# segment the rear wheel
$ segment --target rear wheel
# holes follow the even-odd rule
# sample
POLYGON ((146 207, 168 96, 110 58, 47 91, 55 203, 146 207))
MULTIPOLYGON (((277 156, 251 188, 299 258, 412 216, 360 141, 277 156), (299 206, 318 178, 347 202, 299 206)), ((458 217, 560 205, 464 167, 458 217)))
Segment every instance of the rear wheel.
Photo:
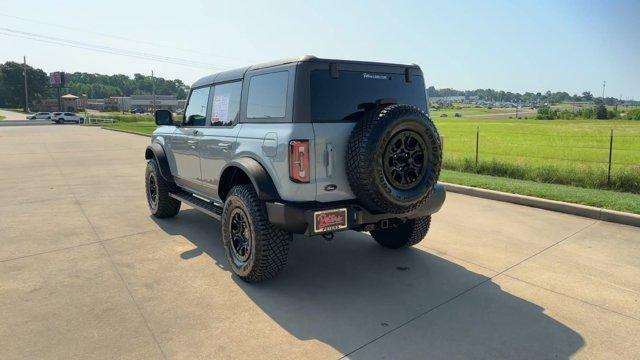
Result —
POLYGON ((158 218, 167 218, 175 216, 179 211, 182 203, 169 195, 170 190, 173 184, 165 180, 160 173, 158 166, 155 160, 153 159, 148 162, 145 175, 145 185, 147 201, 152 215, 158 218))
POLYGON ((260 282, 276 276, 286 265, 291 234, 272 225, 268 220, 265 205, 259 198, 251 184, 244 184, 233 187, 230 191, 225 203, 222 216, 222 231, 225 254, 233 272, 243 280, 249 282, 260 282))
POLYGON ((387 248, 396 249, 415 245, 419 243, 427 234, 430 226, 431 216, 430 216, 404 220, 396 219, 390 222, 389 228, 384 229, 372 230, 370 233, 375 240, 381 245, 387 248))

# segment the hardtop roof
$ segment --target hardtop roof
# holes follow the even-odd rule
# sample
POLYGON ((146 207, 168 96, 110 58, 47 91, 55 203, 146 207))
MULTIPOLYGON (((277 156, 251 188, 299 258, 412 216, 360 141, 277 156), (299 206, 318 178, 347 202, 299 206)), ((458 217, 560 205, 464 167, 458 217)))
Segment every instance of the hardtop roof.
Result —
POLYGON ((261 69, 299 62, 316 62, 339 63, 359 64, 368 65, 383 65, 414 68, 420 68, 415 64, 404 64, 388 63, 364 61, 346 60, 334 59, 318 58, 312 55, 305 55, 305 56, 283 59, 232 69, 206 76, 196 81, 191 88, 195 88, 221 82, 242 79, 247 71, 261 69))

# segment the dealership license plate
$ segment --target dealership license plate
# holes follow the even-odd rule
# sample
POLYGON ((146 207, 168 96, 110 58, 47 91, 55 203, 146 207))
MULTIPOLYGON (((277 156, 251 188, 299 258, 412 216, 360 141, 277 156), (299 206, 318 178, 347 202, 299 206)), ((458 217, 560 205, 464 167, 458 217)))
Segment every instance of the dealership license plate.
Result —
POLYGON ((321 232, 334 231, 343 229, 347 228, 347 208, 342 208, 340 209, 336 209, 320 211, 314 212, 314 231, 317 233, 321 232))

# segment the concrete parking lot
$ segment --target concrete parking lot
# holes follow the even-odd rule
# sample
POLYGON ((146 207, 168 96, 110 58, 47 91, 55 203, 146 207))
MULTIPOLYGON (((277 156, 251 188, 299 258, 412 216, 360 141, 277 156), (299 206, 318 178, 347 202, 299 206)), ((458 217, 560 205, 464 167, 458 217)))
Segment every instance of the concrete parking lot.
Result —
POLYGON ((259 285, 248 285, 232 276, 225 261, 217 222, 186 206, 174 220, 155 220, 149 216, 144 195, 144 150, 149 138, 81 126, 14 126, 0 127, 0 359, 52 359, 122 358, 133 359, 256 358, 273 359, 337 359, 344 356, 355 359, 550 358, 640 359, 640 229, 547 211, 449 193, 443 212, 434 215, 432 231, 418 247, 396 251, 382 249, 368 235, 351 232, 339 234, 333 239, 295 237, 288 266, 279 278, 259 285))

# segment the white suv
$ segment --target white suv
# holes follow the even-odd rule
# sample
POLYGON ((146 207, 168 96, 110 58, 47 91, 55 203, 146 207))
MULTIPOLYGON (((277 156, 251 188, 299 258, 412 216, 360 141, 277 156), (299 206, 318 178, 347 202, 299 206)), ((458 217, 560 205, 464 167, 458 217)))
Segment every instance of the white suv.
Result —
POLYGON ((84 118, 79 116, 74 113, 66 112, 56 112, 52 114, 51 120, 59 124, 62 124, 66 122, 84 123, 84 118))
POLYGON ((49 112, 40 112, 29 115, 27 115, 26 118, 28 120, 34 120, 43 119, 47 120, 51 119, 52 114, 49 112))

